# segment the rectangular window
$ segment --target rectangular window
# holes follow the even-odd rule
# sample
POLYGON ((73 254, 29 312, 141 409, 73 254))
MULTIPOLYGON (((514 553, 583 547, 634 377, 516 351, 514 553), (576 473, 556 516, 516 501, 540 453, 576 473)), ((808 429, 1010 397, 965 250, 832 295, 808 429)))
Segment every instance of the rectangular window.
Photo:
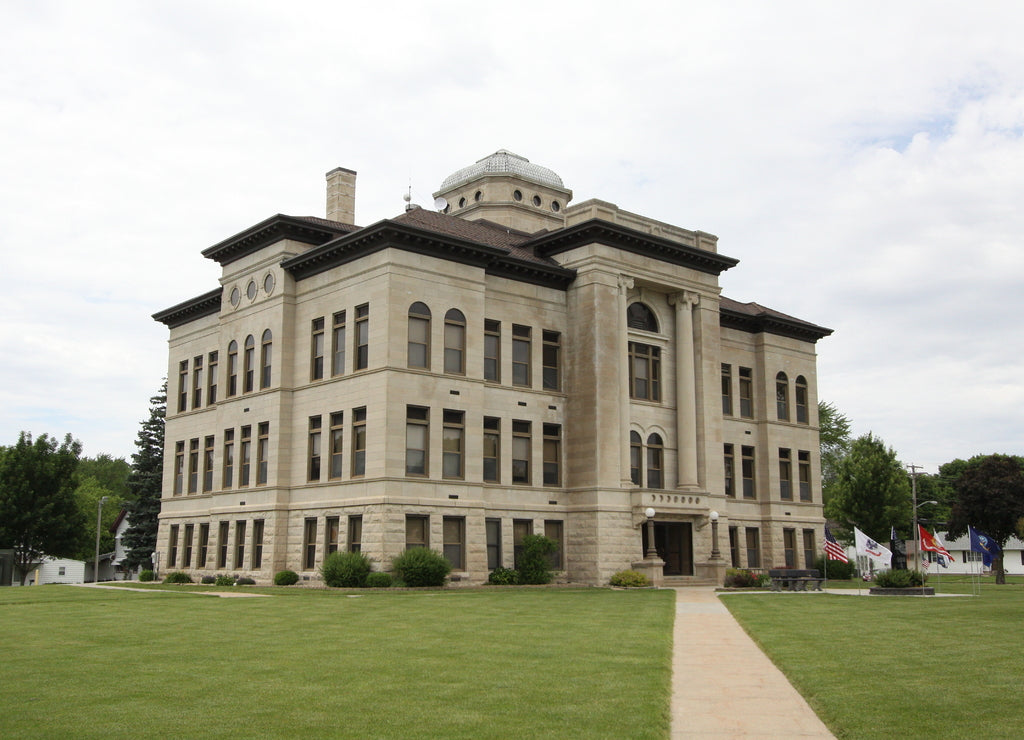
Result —
POLYGON ((219 522, 218 541, 217 568, 222 569, 227 567, 228 553, 228 541, 230 529, 230 523, 226 521, 219 522))
POLYGON ((189 377, 188 364, 188 360, 184 360, 179 363, 178 405, 177 409, 179 413, 183 412, 187 410, 188 394, 188 381, 189 377))
POLYGON ((630 342, 629 346, 630 393, 631 397, 639 400, 660 401, 660 348, 640 343, 630 342))
POLYGON ((359 370, 368 368, 369 334, 369 308, 367 303, 363 305, 355 308, 355 369, 359 370))
POLYGON ((545 537, 555 542, 557 546, 555 550, 549 554, 549 562, 552 569, 558 571, 564 569, 563 560, 564 539, 563 535, 564 523, 560 520, 548 520, 544 522, 544 531, 545 537))
POLYGON ((234 397, 237 393, 238 361, 237 343, 233 340, 229 345, 228 352, 227 375, 227 397, 234 397))
POLYGON ((366 408, 362 407, 353 410, 353 422, 352 459, 350 476, 355 477, 365 476, 366 448, 367 439, 366 436, 366 408))
POLYGON ((500 382, 500 322, 493 320, 485 319, 484 326, 484 377, 486 381, 500 382))
POLYGON ((784 555, 786 568, 796 568, 796 534, 795 529, 785 528, 783 532, 784 555))
POLYGON ((741 446, 742 460, 741 464, 742 472, 743 498, 750 499, 756 498, 755 477, 755 452, 754 447, 741 446))
POLYGON ((256 485, 266 485, 268 481, 269 449, 269 422, 261 422, 258 426, 257 455, 257 476, 256 485))
POLYGON ((442 474, 445 479, 462 479, 464 475, 464 459, 465 437, 464 412, 446 409, 443 413, 443 443, 442 474))
POLYGON ((513 522, 513 567, 518 569, 522 553, 523 543, 524 537, 533 533, 533 524, 532 520, 516 519, 513 522))
POLYGON ((325 324, 324 317, 319 317, 312 320, 311 331, 311 361, 310 376, 311 380, 318 380, 324 377, 325 330, 325 324))
POLYGON ((560 332, 545 330, 541 333, 543 343, 542 352, 543 374, 543 388, 547 390, 561 390, 560 370, 561 348, 560 332))
POLYGON ((741 568, 740 553, 740 549, 738 531, 738 527, 729 527, 729 536, 730 556, 731 560, 730 563, 733 568, 741 568))
POLYGON ((561 427, 557 424, 543 424, 543 486, 561 486, 561 427))
POLYGON ((272 368, 272 344, 270 331, 266 330, 263 334, 261 342, 261 364, 260 387, 262 389, 269 388, 271 384, 272 368))
POLYGON ((321 478, 321 439, 322 435, 321 426, 321 416, 318 415, 309 417, 308 437, 308 462, 307 481, 319 481, 321 478))
POLYGON ((466 329, 464 314, 454 309, 447 312, 444 324, 444 373, 461 375, 465 373, 465 351, 466 329))
POLYGON ((316 555, 317 523, 316 518, 306 518, 304 524, 303 551, 303 559, 302 557, 303 570, 313 570, 315 566, 316 555))
POLYGON ((806 381, 803 376, 798 376, 795 382, 795 392, 796 422, 803 424, 808 424, 808 389, 806 381))
POLYGON ((405 471, 407 476, 425 476, 429 473, 427 465, 429 450, 429 408, 414 406, 407 406, 406 441, 406 460, 405 471))
POLYGON ((325 557, 338 551, 340 528, 340 518, 335 516, 325 518, 325 557))
POLYGON ((197 568, 205 568, 207 564, 209 541, 209 524, 204 523, 199 525, 199 537, 197 559, 197 568))
POLYGON ((254 388, 254 370, 255 354, 255 341, 253 336, 250 335, 246 338, 243 350, 243 393, 251 393, 254 388))
POLYGON ((343 428, 344 419, 343 412, 333 412, 330 417, 331 426, 330 431, 330 466, 329 479, 336 479, 342 477, 343 457, 343 441, 344 437, 343 428))
POLYGON ((652 434, 648 440, 647 455, 647 488, 659 489, 664 487, 664 479, 663 475, 664 465, 664 449, 661 443, 660 436, 656 434, 652 434))
POLYGON ((485 482, 494 483, 500 482, 500 419, 496 417, 484 417, 483 422, 483 478, 485 482))
POLYGON ((225 429, 224 434, 223 461, 222 476, 222 489, 230 489, 233 485, 234 455, 234 429, 225 429))
POLYGON ((344 310, 333 315, 332 350, 332 376, 344 374, 345 370, 346 338, 346 314, 344 310))
POLYGON ((248 487, 250 480, 251 456, 252 449, 251 432, 251 426, 243 426, 241 429, 240 442, 240 464, 239 487, 248 487))
POLYGON ((251 569, 256 570, 262 568, 262 555, 264 535, 264 519, 253 520, 252 541, 252 558, 251 569))
POLYGON ((531 435, 531 422, 527 421, 512 420, 512 483, 530 485, 531 481, 530 465, 532 440, 531 435))
POLYGON ((465 517, 449 517, 445 516, 443 520, 443 554, 452 566, 452 570, 465 570, 465 517))
POLYGON ((217 400, 219 354, 216 350, 208 354, 207 381, 207 405, 215 404, 217 400))
POLYGON ((486 537, 486 545, 488 565, 488 570, 493 570, 501 566, 502 562, 501 553, 501 520, 497 518, 488 518, 485 523, 486 537))
POLYGON ((752 370, 749 368, 739 367, 739 387, 740 415, 744 418, 753 418, 753 383, 752 370))
POLYGON ((527 326, 512 325, 512 385, 529 387, 531 383, 531 328, 527 326))
POLYGON ((196 493, 198 489, 199 467, 199 438, 190 439, 189 446, 188 471, 188 494, 196 493))
POLYGON ((171 525, 169 533, 168 552, 167 567, 172 568, 176 567, 177 563, 177 557, 179 530, 179 525, 171 525))
POLYGON ((731 364, 721 363, 721 383, 722 405, 723 416, 730 416, 733 414, 731 364))
POLYGON ((421 547, 425 548, 429 546, 429 517, 421 515, 406 515, 406 539, 405 546, 407 550, 417 547, 421 547))
POLYGON ((207 493, 213 489, 214 471, 214 453, 215 437, 211 435, 205 437, 203 457, 203 483, 202 490, 207 493))
POLYGON ((728 443, 724 445, 724 467, 725 495, 729 497, 735 497, 736 493, 735 488, 735 470, 734 449, 733 445, 728 443))
POLYGON ((193 359, 192 401, 192 408, 194 409, 202 407, 203 379, 203 356, 198 356, 193 359))
POLYGON ((643 456, 642 439, 636 431, 630 431, 630 479, 633 484, 638 486, 642 485, 642 462, 643 456))
POLYGON ((234 567, 238 569, 243 568, 244 558, 245 544, 246 524, 245 520, 236 521, 235 534, 235 552, 234 567))
POLYGON ((348 517, 348 551, 353 552, 361 552, 362 515, 353 515, 348 517))
POLYGON ((757 528, 745 528, 747 568, 761 568, 759 532, 757 528))
POLYGON ((779 373, 776 379, 776 394, 777 416, 780 421, 789 421, 788 391, 788 380, 784 373, 779 373))
POLYGON ((182 440, 175 443, 175 470, 173 495, 182 495, 184 488, 185 452, 184 443, 182 440))
POLYGON ((183 550, 182 567, 187 568, 191 568, 194 533, 194 524, 185 524, 184 529, 183 550))
POLYGON ((804 529, 802 534, 803 536, 804 562, 804 568, 813 570, 816 558, 815 533, 814 529, 804 529))
POLYGON ((429 310, 424 304, 417 302, 411 308, 408 316, 407 339, 407 366, 411 368, 429 369, 430 363, 430 321, 429 310))
POLYGON ((810 451, 798 451, 798 462, 799 490, 800 500, 808 502, 812 500, 811 485, 811 476, 810 455, 810 451))
POLYGON ((792 483, 791 450, 779 448, 779 462, 780 494, 782 500, 793 500, 792 483))

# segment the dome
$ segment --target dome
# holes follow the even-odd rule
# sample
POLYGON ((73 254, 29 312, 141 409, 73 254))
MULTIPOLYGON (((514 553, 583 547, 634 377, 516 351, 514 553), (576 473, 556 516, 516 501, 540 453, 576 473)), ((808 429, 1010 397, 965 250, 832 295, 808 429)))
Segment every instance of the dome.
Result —
POLYGON ((439 192, 444 192, 486 175, 498 175, 511 174, 538 184, 565 190, 562 179, 550 169, 534 164, 524 157, 502 149, 480 160, 474 164, 459 170, 446 178, 440 188, 439 192))

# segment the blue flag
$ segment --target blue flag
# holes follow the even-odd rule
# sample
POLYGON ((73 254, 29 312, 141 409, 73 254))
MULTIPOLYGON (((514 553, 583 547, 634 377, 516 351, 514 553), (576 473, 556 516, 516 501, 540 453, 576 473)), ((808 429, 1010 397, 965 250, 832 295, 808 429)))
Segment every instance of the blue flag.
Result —
POLYGON ((970 544, 971 550, 976 552, 981 553, 983 563, 985 567, 991 567, 994 558, 1001 552, 1001 548, 994 540, 983 533, 969 526, 970 544))

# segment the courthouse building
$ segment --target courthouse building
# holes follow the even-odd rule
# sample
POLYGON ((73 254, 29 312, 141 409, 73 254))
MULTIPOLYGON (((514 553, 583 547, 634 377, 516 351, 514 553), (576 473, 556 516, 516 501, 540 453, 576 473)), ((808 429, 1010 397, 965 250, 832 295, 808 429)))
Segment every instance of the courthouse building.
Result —
POLYGON ((229 572, 268 582, 278 570, 291 569, 314 583, 325 555, 337 550, 362 550, 382 571, 404 549, 423 545, 440 551, 452 562, 452 581, 480 584, 498 566, 513 567, 523 536, 542 533, 559 543, 553 561, 559 580, 604 585, 613 573, 635 566, 668 583, 721 581, 726 567, 807 567, 816 554, 822 531, 815 346, 830 330, 754 303, 737 302, 721 295, 719 277, 739 261, 719 253, 716 236, 659 222, 596 199, 571 205, 573 194, 553 171, 503 149, 453 174, 441 183, 433 209, 409 205, 401 215, 363 227, 354 226, 356 173, 339 167, 327 174, 327 218, 274 215, 201 252, 222 266, 220 286, 154 315, 170 329, 164 478, 158 544, 160 568, 199 575, 229 572))

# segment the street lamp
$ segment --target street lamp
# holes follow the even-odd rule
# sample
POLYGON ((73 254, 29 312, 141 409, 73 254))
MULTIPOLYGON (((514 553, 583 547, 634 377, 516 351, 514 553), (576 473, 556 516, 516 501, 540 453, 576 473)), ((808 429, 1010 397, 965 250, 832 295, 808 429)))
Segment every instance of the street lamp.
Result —
POLYGON ((712 544, 711 559, 715 560, 720 559, 721 556, 718 545, 718 527, 719 513, 713 510, 709 513, 709 517, 712 527, 712 544))
POLYGON ((647 523, 648 545, 645 555, 645 559, 657 559, 658 556, 655 545, 654 522, 653 522, 656 512, 654 508, 648 507, 644 513, 647 518, 647 523))
POLYGON ((93 583, 99 583, 99 563, 100 541, 101 520, 103 504, 110 499, 108 498, 110 497, 104 496, 98 500, 98 510, 96 532, 95 561, 94 562, 94 576, 93 583))

